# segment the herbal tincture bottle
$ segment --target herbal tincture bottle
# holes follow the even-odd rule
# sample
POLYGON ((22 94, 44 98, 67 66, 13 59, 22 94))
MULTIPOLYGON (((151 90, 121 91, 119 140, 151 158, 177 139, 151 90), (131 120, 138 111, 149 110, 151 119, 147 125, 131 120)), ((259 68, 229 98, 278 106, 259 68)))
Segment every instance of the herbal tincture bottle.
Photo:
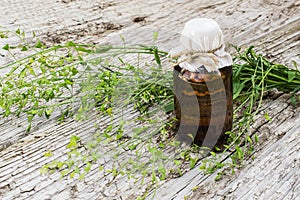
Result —
POLYGON ((218 24, 213 19, 199 18, 190 20, 186 23, 182 32, 180 41, 181 45, 176 51, 178 60, 178 64, 174 68, 173 74, 175 99, 174 97, 176 118, 177 120, 176 124, 177 138, 182 141, 212 148, 217 145, 220 149, 227 139, 225 132, 230 131, 232 127, 233 111, 232 64, 231 56, 225 52, 222 32, 218 24))

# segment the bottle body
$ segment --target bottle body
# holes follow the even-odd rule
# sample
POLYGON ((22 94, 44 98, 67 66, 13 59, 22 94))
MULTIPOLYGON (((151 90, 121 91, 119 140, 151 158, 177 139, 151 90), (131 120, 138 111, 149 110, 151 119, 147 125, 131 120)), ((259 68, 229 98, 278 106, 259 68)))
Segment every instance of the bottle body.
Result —
POLYGON ((220 74, 210 73, 206 71, 204 65, 199 72, 191 72, 184 70, 180 67, 176 66, 173 71, 174 87, 174 91, 175 95, 174 100, 176 119, 177 119, 175 127, 181 141, 191 142, 199 146, 205 145, 211 147, 216 146, 220 148, 225 144, 228 136, 225 132, 232 130, 233 112, 233 98, 232 75, 232 67, 229 66, 219 69, 220 74), (191 141, 191 135, 193 136, 191 141))

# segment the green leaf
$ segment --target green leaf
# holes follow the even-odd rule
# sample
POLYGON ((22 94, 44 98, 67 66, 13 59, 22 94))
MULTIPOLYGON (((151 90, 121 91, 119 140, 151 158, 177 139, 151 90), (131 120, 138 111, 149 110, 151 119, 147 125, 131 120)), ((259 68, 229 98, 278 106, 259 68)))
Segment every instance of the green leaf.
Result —
POLYGON ((250 136, 247 135, 246 137, 247 141, 251 144, 253 143, 252 138, 251 140, 250 136))
POLYGON ((216 164, 216 168, 219 169, 220 169, 226 165, 223 163, 217 162, 216 164))
POLYGON ((62 178, 63 177, 67 175, 69 172, 69 170, 67 168, 65 171, 64 169, 61 173, 62 178))
POLYGON ((191 138, 193 141, 194 139, 194 138, 193 134, 190 133, 186 135, 191 138))
POLYGON ((74 81, 71 79, 67 79, 69 78, 65 79, 64 78, 64 82, 68 85, 73 85, 74 81))
POLYGON ((94 51, 90 49, 89 49, 82 47, 78 46, 77 45, 76 50, 79 51, 87 53, 93 53, 94 51))
POLYGON ((52 150, 51 152, 50 150, 44 153, 44 157, 49 157, 53 156, 52 150))
POLYGON ((157 41, 159 34, 158 32, 154 32, 153 35, 153 40, 154 42, 157 41))
POLYGON ((120 38, 122 41, 124 45, 126 41, 125 40, 124 35, 120 34, 120 38))
POLYGON ((84 169, 84 170, 87 174, 91 169, 92 165, 89 161, 86 165, 87 165, 84 169))
POLYGON ((80 170, 78 166, 75 166, 74 172, 77 174, 80 174, 80 170))
POLYGON ((75 47, 76 46, 74 42, 70 41, 66 43, 66 46, 71 47, 75 47))
POLYGON ((7 44, 1 48, 8 51, 10 48, 10 46, 11 45, 7 44))
POLYGON ((103 46, 105 47, 102 46, 97 48, 96 49, 95 53, 100 54, 105 53, 113 48, 112 46, 103 46))
POLYGON ((0 38, 8 38, 8 37, 5 33, 0 31, 0 38))
POLYGON ((244 88, 245 86, 245 82, 241 83, 238 81, 237 81, 233 83, 233 99, 236 99, 240 94, 244 88))
POLYGON ((292 82, 296 77, 297 73, 296 75, 296 72, 292 71, 288 71, 288 82, 292 82))
POLYGON ((73 160, 67 160, 65 163, 66 165, 69 169, 73 167, 71 166, 75 166, 73 165, 75 164, 73 160))
POLYGON ((159 67, 160 65, 161 67, 161 61, 160 56, 159 56, 157 47, 155 47, 153 51, 153 52, 155 59, 155 60, 159 67))
POLYGON ((271 118, 270 118, 268 113, 266 112, 264 115, 264 116, 267 121, 271 121, 271 118))
POLYGON ((198 158, 193 159, 192 157, 190 160, 190 169, 193 169, 195 166, 198 160, 198 158))
POLYGON ((217 151, 221 151, 221 149, 220 148, 216 146, 215 149, 217 151))
POLYGON ((244 157, 244 153, 242 149, 243 148, 241 148, 238 146, 236 146, 236 152, 239 160, 242 160, 244 157))
POLYGON ((164 166, 162 164, 160 167, 159 165, 158 172, 160 173, 160 177, 159 177, 161 181, 165 180, 166 178, 166 170, 164 166))
POLYGON ((256 144, 257 142, 258 144, 259 140, 258 135, 256 133, 254 136, 256 144))
POLYGON ((38 38, 37 40, 37 44, 36 42, 35 48, 40 48, 44 47, 44 46, 40 40, 38 38))
POLYGON ((47 174, 49 170, 48 165, 46 165, 42 166, 42 168, 40 170, 40 174, 45 175, 43 174, 47 174))
POLYGON ((164 110, 167 114, 168 113, 174 110, 174 102, 172 102, 168 103, 168 104, 164 106, 164 110))
POLYGON ((73 76, 77 74, 78 74, 79 71, 74 67, 71 68, 72 76, 73 76))
POLYGON ((32 126, 30 122, 26 130, 26 132, 29 132, 31 130, 31 126, 32 126))
POLYGON ((100 167, 99 165, 99 170, 102 171, 104 170, 104 168, 102 164, 100 167))
POLYGON ((157 178, 155 173, 156 172, 152 171, 152 183, 156 183, 157 182, 157 178))
POLYGON ((16 30, 16 34, 20 35, 21 33, 20 29, 19 28, 16 30))
POLYGON ((29 49, 25 46, 22 46, 21 51, 27 51, 29 49))
POLYGON ((129 145, 128 147, 131 151, 136 149, 137 145, 138 144, 131 144, 133 145, 129 145))
POLYGON ((33 68, 32 67, 28 67, 29 73, 34 76, 36 76, 36 74, 33 68))
POLYGON ((123 135, 122 133, 118 133, 117 135, 116 133, 116 140, 118 140, 122 139, 123 135))
POLYGON ((73 149, 71 148, 77 147, 77 139, 76 138, 72 136, 68 145, 67 146, 68 149, 73 149))
POLYGON ((112 116, 112 108, 108 108, 107 110, 106 108, 106 113, 111 116, 112 116))
POLYGON ((219 181, 222 177, 223 173, 222 172, 218 172, 217 176, 215 177, 215 181, 219 181))
POLYGON ((199 169, 201 170, 205 170, 206 168, 206 164, 204 164, 200 166, 199 169))
MULTIPOLYGON (((75 174, 76 174, 74 170, 73 172, 71 172, 69 176, 70 176, 71 179, 74 178, 75 174)), ((68 169, 68 171, 69 171, 69 170, 68 169)))
POLYGON ((51 169, 53 169, 58 168, 58 164, 59 162, 55 160, 53 161, 52 162, 48 164, 48 168, 51 169))
POLYGON ((49 119, 54 110, 53 108, 49 109, 46 109, 45 112, 45 116, 48 120, 49 119))
POLYGON ((144 132, 149 128, 147 127, 135 127, 137 128, 133 128, 133 132, 137 135, 139 135, 144 132))
POLYGON ((78 179, 82 181, 83 179, 84 181, 85 175, 84 173, 80 175, 78 179))

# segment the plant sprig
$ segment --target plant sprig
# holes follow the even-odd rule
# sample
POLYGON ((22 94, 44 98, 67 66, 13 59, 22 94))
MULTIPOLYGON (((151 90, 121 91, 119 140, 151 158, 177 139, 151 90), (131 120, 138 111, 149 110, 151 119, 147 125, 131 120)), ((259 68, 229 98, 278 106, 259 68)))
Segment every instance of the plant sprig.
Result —
MULTIPOLYGON (((227 152, 232 149, 235 150, 230 154, 231 163, 228 162, 224 164, 222 159, 220 160, 221 154, 218 158, 214 157, 205 161, 203 165, 200 168, 206 172, 212 173, 216 171, 220 165, 227 166, 234 171, 234 168, 242 167, 245 160, 252 156, 255 149, 254 145, 258 143, 259 137, 255 132, 253 133, 249 131, 254 121, 255 116, 258 114, 263 103, 263 99, 264 93, 275 88, 286 93, 292 93, 294 101, 296 101, 296 93, 300 91, 300 72, 295 64, 295 69, 291 69, 281 64, 273 63, 268 60, 262 55, 257 55, 252 46, 242 52, 240 48, 236 48, 237 53, 234 57, 233 72, 233 96, 236 107, 234 111, 235 120, 234 118, 233 130, 227 133, 229 135, 228 144, 224 145, 225 149, 223 153, 227 152), (206 163, 210 163, 207 168, 206 163)), ((217 180, 221 177, 218 173, 217 180)), ((267 120, 270 121, 270 119, 267 115, 267 120)), ((300 95, 297 100, 300 101, 300 95)))

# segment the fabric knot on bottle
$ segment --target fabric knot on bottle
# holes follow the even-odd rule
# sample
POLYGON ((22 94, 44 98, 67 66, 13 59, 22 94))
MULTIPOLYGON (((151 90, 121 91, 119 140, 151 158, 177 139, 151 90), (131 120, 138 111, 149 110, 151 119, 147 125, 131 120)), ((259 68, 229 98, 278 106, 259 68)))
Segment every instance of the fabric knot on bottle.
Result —
POLYGON ((208 72, 218 72, 218 69, 228 66, 232 66, 232 59, 230 55, 226 52, 223 40, 223 35, 221 30, 218 24, 214 20, 205 18, 196 18, 198 19, 193 19, 187 22, 185 25, 181 35, 179 47, 175 48, 171 52, 173 58, 178 58, 176 65, 191 72, 200 72, 200 66, 204 66, 208 72))

